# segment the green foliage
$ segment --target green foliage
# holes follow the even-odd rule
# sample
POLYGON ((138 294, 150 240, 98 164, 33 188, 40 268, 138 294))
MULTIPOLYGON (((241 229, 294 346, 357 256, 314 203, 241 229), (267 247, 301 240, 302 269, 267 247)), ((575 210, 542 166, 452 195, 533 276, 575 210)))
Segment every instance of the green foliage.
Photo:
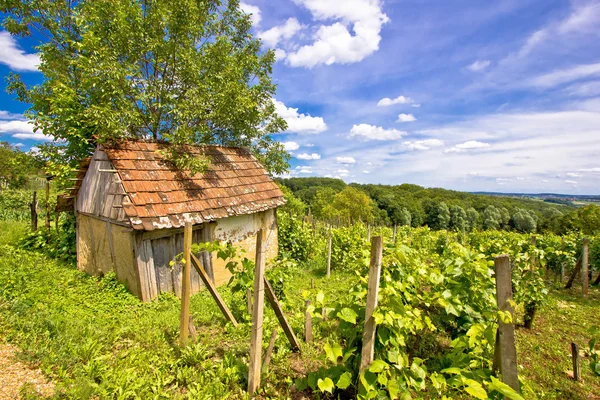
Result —
POLYGON ((596 326, 594 326, 588 330, 592 336, 588 343, 588 347, 587 351, 590 363, 590 367, 592 371, 595 375, 600 376, 600 329, 596 326))
POLYGON ((451 218, 450 210, 445 202, 441 202, 432 204, 427 212, 427 220, 428 226, 435 230, 448 229, 451 218))
POLYGON ((467 217, 467 214, 463 208, 459 206, 455 205, 451 205, 449 209, 450 215, 449 228, 456 231, 461 232, 465 231, 470 226, 469 221, 467 217))
MULTIPOLYGON (((39 47, 41 58, 40 70, 45 77, 42 83, 27 88, 16 73, 9 76, 8 89, 19 99, 31 105, 27 115, 33 122, 36 130, 41 130, 64 142, 44 145, 40 150, 49 160, 48 169, 60 177, 65 163, 73 167, 78 160, 88 155, 96 143, 128 138, 144 138, 163 139, 177 146, 198 143, 243 146, 251 148, 255 156, 272 172, 284 172, 289 156, 279 142, 273 140, 272 135, 286 129, 286 122, 276 114, 273 99, 276 88, 271 79, 272 66, 276 59, 273 51, 262 52, 260 41, 251 35, 251 19, 240 10, 238 1, 154 0, 150 1, 88 0, 62 2, 44 1, 2 2, 3 25, 11 34, 28 35, 35 33, 44 40, 39 47)), ((170 157, 180 168, 196 171, 202 167, 202 162, 176 150, 170 157)))
POLYGON ((75 217, 71 214, 63 214, 60 219, 59 224, 59 232, 57 233, 55 229, 38 228, 36 232, 30 232, 19 241, 19 247, 26 250, 37 250, 42 252, 50 257, 59 259, 68 262, 72 262, 76 261, 76 238, 75 217))
POLYGON ((536 217, 526 210, 522 209, 518 209, 512 217, 512 222, 516 230, 520 232, 527 233, 532 233, 536 231, 537 225, 535 218, 536 217))
POLYGON ((42 164, 32 153, 25 153, 5 142, 0 142, 0 190, 7 189, 19 189, 25 187, 28 179, 40 175, 42 164))
POLYGON ((362 221, 369 222, 373 217, 373 206, 372 201, 368 195, 358 189, 351 187, 347 187, 335 195, 332 202, 331 207, 335 211, 333 217, 340 217, 344 221, 350 220, 353 221, 362 221))
POLYGON ((30 221, 31 217, 30 204, 32 200, 32 192, 27 190, 0 190, 0 220, 9 221, 30 221))

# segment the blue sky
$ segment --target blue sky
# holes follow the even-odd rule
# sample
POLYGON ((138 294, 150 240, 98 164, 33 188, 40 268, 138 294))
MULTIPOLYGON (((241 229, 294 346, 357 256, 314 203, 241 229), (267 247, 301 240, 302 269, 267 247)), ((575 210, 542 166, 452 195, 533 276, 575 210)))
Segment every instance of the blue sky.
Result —
MULTIPOLYGON (((252 16, 254 33, 262 38, 264 47, 276 49, 278 60, 274 68, 274 79, 278 86, 275 106, 289 124, 288 131, 277 136, 293 154, 289 176, 333 176, 351 182, 395 184, 406 183, 468 191, 549 192, 600 194, 600 1, 508 0, 497 1, 369 0, 244 0, 241 7, 252 16)), ((26 107, 1 93, 0 139, 22 144, 25 151, 43 136, 35 135, 20 115, 26 107)), ((0 34, 0 73, 5 75, 11 70, 22 70, 28 82, 39 80, 30 43, 0 34)))

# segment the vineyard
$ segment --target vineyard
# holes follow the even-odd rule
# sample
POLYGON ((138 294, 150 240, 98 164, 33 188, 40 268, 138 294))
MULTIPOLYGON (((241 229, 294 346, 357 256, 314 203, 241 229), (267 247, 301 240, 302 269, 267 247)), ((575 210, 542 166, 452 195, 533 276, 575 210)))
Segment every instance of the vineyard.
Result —
MULTIPOLYGON (((494 231, 463 233, 404 228, 368 227, 362 223, 347 227, 333 227, 284 212, 280 214, 280 258, 266 273, 297 337, 303 339, 300 352, 294 354, 270 307, 265 307, 263 347, 267 347, 269 335, 273 330, 270 365, 265 365, 259 394, 265 398, 444 398, 588 398, 600 390, 600 362, 596 341, 600 335, 595 318, 600 301, 597 286, 592 285, 598 273, 598 240, 590 237, 589 260, 592 278, 587 298, 583 298, 579 274, 570 290, 563 289, 579 258, 583 244, 583 237, 538 235, 534 244, 530 235, 494 231), (360 374, 371 246, 369 238, 382 237, 383 251, 378 305, 372 314, 376 327, 373 362, 360 374), (498 323, 517 325, 517 354, 520 394, 506 385, 494 361, 498 323), (493 257, 504 253, 510 257, 515 318, 497 308, 493 257), (545 360, 535 353, 550 345, 563 370, 551 378, 534 374, 545 360), (572 340, 580 346, 581 379, 577 382, 565 373, 572 368, 569 347, 572 340), (559 324, 552 340, 538 338, 540 325, 559 324), (330 237, 331 241, 330 278, 326 271, 330 237), (558 314, 563 321, 551 319, 558 314)), ((252 288, 253 263, 233 248, 212 244, 215 256, 243 262, 231 261, 232 282, 219 290, 240 324, 236 327, 227 322, 205 290, 192 297, 191 311, 198 334, 194 342, 185 348, 177 346, 179 299, 165 293, 155 302, 143 305, 109 275, 99 280, 34 251, 30 237, 1 247, 0 288, 0 333, 22 349, 22 358, 38 367, 56 383, 57 395, 73 397, 148 398, 246 398, 251 320, 248 304, 248 289, 252 288)), ((3 235, 15 238, 22 229, 15 223, 4 226, 3 235)))

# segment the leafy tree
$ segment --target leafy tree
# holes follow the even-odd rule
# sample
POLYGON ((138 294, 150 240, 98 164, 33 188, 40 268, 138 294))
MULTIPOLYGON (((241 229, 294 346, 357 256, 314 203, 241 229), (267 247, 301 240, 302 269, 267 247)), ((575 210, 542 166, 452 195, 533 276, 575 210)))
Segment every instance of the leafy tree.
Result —
POLYGON ((495 230, 499 229, 502 223, 502 216, 499 210, 495 207, 490 205, 484 211, 482 216, 482 220, 483 228, 487 230, 495 230))
POLYGON ((469 225, 466 212, 463 208, 457 205, 452 205, 449 207, 450 217, 449 228, 461 232, 466 231, 469 225))
POLYGON ((512 221, 514 226, 516 230, 526 233, 532 233, 536 231, 537 225, 535 220, 531 213, 524 209, 519 209, 513 214, 512 221))
POLYGON ((284 186, 279 184, 278 186, 283 192, 286 203, 285 205, 280 207, 279 210, 290 213, 294 216, 299 216, 304 217, 306 210, 306 205, 301 200, 296 197, 290 189, 284 186))
POLYGON ((251 20, 239 7, 239 0, 179 0, 81 0, 77 1, 23 0, 2 2, 3 26, 12 34, 26 36, 35 31, 46 40, 39 46, 42 60, 39 69, 44 75, 43 83, 27 87, 16 73, 9 76, 8 89, 21 100, 32 105, 26 115, 32 119, 36 128, 62 142, 49 144, 42 148, 55 172, 65 175, 78 159, 89 154, 97 143, 126 138, 149 138, 165 140, 173 144, 166 153, 178 167, 199 172, 207 162, 185 152, 185 144, 217 144, 249 147, 271 172, 283 172, 287 167, 288 155, 281 144, 273 140, 272 135, 287 128, 285 121, 276 115, 272 99, 276 89, 270 78, 275 57, 273 51, 261 52, 260 41, 250 34, 251 20))
POLYGON ((447 205, 443 202, 433 204, 429 209, 428 216, 428 223, 429 227, 436 230, 447 229, 449 225, 450 219, 450 211, 447 205))
POLYGON ((336 216, 340 216, 344 220, 349 218, 354 221, 369 221, 373 218, 372 201, 368 195, 357 189, 349 186, 334 196, 332 204, 333 209, 335 209, 336 216))
POLYGON ((592 234, 600 232, 600 207, 596 205, 591 204, 577 211, 577 214, 575 226, 585 234, 592 234))
POLYGON ((479 222, 480 216, 478 212, 473 208, 471 207, 466 210, 467 226, 467 230, 471 231, 479 227, 479 222))
POLYGON ((397 224, 401 226, 409 226, 411 225, 412 217, 410 211, 403 207, 402 209, 396 210, 392 216, 392 220, 397 224))
POLYGON ((333 206, 333 201, 337 192, 333 188, 329 187, 316 187, 316 194, 313 201, 311 210, 316 217, 321 219, 330 220, 336 217, 337 213, 333 206))
POLYGON ((33 175, 39 174, 42 166, 40 160, 36 159, 32 154, 22 152, 15 148, 6 142, 0 142, 0 188, 5 188, 16 189, 24 187, 27 181, 27 178, 33 175))
POLYGON ((510 226, 511 217, 509 211, 504 207, 499 207, 501 208, 497 208, 501 218, 501 223, 500 221, 501 228, 506 229, 510 226))

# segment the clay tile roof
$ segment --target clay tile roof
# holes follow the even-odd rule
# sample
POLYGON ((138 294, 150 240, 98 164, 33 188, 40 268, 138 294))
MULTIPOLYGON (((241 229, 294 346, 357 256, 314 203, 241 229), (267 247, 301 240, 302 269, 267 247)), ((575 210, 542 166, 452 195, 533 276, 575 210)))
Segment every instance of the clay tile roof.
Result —
POLYGON ((130 202, 123 203, 123 208, 134 229, 147 230, 182 227, 187 219, 197 223, 238 215, 260 212, 285 204, 283 194, 251 152, 242 148, 209 145, 195 146, 186 146, 186 152, 207 157, 211 161, 206 171, 192 176, 189 171, 180 171, 158 151, 169 145, 154 142, 126 141, 118 144, 104 145, 103 149, 119 175, 130 202))

